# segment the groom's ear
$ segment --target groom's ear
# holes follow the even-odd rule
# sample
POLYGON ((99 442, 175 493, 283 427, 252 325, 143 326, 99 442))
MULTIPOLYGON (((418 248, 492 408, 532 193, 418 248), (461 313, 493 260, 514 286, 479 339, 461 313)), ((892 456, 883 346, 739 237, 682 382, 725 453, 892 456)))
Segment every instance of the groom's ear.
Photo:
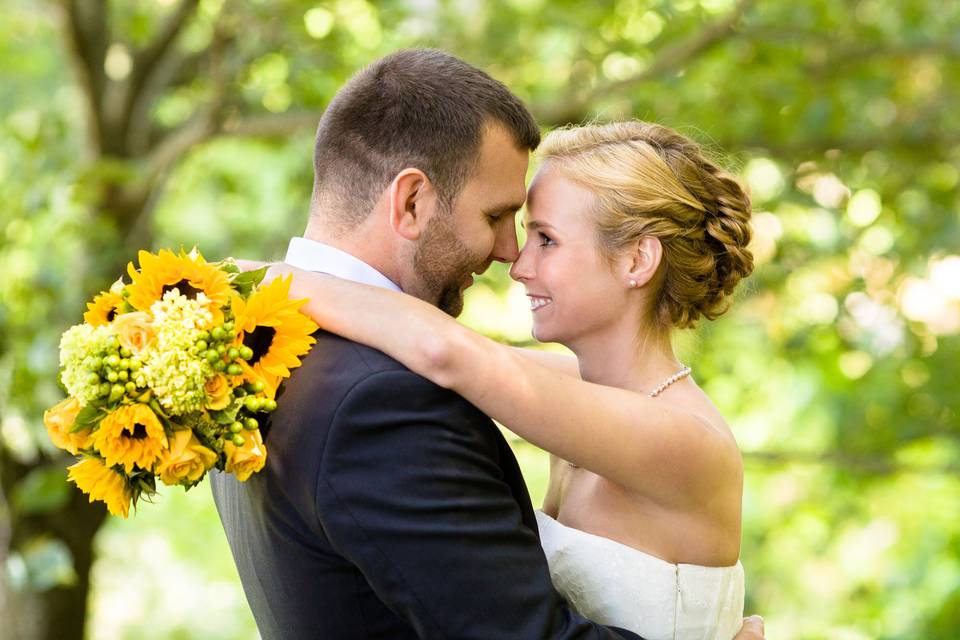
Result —
POLYGON ((407 240, 417 240, 423 232, 436 206, 436 192, 431 182, 424 172, 415 168, 406 168, 396 175, 389 188, 389 222, 394 231, 407 240))

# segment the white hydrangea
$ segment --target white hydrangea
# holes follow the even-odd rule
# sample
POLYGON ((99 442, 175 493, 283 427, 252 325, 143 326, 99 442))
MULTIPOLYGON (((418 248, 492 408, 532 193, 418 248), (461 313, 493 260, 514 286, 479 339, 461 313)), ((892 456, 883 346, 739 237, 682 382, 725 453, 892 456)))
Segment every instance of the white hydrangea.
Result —
POLYGON ((208 301, 199 295, 196 300, 189 299, 173 290, 166 293, 161 300, 154 303, 150 310, 156 335, 156 341, 153 347, 143 355, 144 364, 135 377, 137 384, 144 383, 150 387, 161 406, 172 415, 181 415, 202 409, 205 399, 204 385, 216 373, 200 352, 196 353, 195 345, 203 326, 209 326, 212 321, 212 315, 203 305, 208 301))
POLYGON ((60 353, 61 379, 70 396, 75 397, 83 406, 99 397, 100 381, 92 382, 92 371, 86 366, 85 361, 88 357, 102 357, 109 349, 108 340, 114 334, 108 325, 94 326, 87 324, 80 324, 70 328, 62 335, 60 343, 60 353))

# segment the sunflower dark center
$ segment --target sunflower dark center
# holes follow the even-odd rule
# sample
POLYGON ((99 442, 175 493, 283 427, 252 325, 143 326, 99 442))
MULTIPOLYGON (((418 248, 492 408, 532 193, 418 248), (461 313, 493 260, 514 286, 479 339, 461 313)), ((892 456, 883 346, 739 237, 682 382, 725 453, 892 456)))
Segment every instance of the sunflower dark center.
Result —
POLYGON ((201 290, 194 288, 186 279, 181 279, 180 281, 171 284, 163 285, 162 289, 161 296, 174 289, 178 289, 180 294, 191 300, 196 299, 197 295, 201 290))
POLYGON ((106 318, 107 322, 112 322, 115 317, 116 317, 117 313, 115 308, 111 308, 106 314, 106 318))
POLYGON ((140 440, 148 437, 146 426, 140 423, 135 423, 132 431, 128 437, 132 439, 140 440))
POLYGON ((253 356, 248 363, 251 365, 255 364, 269 351, 276 333, 275 328, 267 326, 257 326, 254 331, 246 333, 244 337, 243 344, 248 347, 253 351, 253 356))

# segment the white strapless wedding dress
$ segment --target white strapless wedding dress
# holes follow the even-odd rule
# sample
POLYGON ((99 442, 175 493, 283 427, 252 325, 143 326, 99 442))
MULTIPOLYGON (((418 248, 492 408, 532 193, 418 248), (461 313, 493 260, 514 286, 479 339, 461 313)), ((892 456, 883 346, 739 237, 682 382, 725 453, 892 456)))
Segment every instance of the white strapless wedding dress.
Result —
POLYGON ((709 567, 686 564, 673 564, 618 542, 565 526, 538 510, 536 514, 542 545, 547 558, 554 586, 573 609, 593 621, 630 630, 649 640, 730 640, 741 627, 744 602, 744 572, 740 563, 727 567, 709 567))

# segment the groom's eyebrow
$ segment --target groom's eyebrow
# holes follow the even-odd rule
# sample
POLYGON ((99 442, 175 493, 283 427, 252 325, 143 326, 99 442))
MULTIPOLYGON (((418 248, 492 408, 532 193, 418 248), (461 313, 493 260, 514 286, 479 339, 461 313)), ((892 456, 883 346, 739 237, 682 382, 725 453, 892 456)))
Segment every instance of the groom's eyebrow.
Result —
POLYGON ((523 206, 523 202, 518 203, 510 203, 494 205, 485 211, 485 215, 497 216, 516 213, 523 206))

